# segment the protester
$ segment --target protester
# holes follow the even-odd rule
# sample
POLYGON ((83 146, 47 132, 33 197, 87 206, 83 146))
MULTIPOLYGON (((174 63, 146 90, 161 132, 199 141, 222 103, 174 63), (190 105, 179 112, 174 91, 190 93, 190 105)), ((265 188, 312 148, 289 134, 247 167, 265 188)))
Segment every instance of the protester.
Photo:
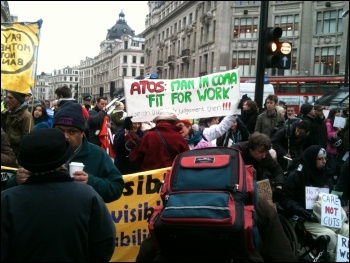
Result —
POLYGON ((66 85, 62 85, 64 86, 58 87, 55 91, 56 97, 58 101, 57 106, 58 104, 58 108, 62 106, 62 105, 68 101, 73 101, 78 102, 73 98, 72 97, 72 92, 70 88, 66 85))
POLYGON ((334 183, 336 183, 338 173, 340 169, 338 171, 338 157, 339 153, 338 149, 341 145, 341 137, 337 135, 340 134, 342 129, 339 127, 334 127, 334 123, 335 117, 339 117, 341 116, 340 109, 336 108, 332 108, 329 112, 328 116, 325 122, 326 126, 327 136, 327 149, 326 147, 327 156, 328 160, 327 161, 326 168, 328 176, 335 177, 334 179, 334 183))
POLYGON ((238 149, 241 153, 241 155, 246 165, 253 165, 256 172, 256 177, 257 181, 269 179, 272 188, 274 192, 274 197, 273 195, 274 202, 277 202, 280 196, 281 191, 284 184, 284 172, 282 168, 277 161, 272 158, 269 151, 271 148, 271 140, 266 134, 255 132, 250 137, 248 141, 244 142, 240 142, 233 145, 232 148, 238 149))
POLYGON ((3 129, 1 127, 1 165, 4 166, 13 167, 17 167, 16 160, 16 155, 15 155, 11 146, 8 139, 7 135, 3 129))
POLYGON ((34 129, 43 128, 48 128, 52 127, 48 124, 49 117, 46 110, 46 107, 41 104, 37 104, 36 106, 35 104, 33 111, 32 110, 32 115, 34 119, 34 129))
POLYGON ((123 122, 122 128, 115 134, 114 139, 114 148, 116 153, 117 153, 115 158, 114 163, 118 169, 122 174, 129 174, 134 173, 140 171, 140 167, 130 162, 129 157, 132 150, 140 141, 144 133, 141 129, 141 122, 133 122, 131 117, 126 117, 123 122))
POLYGON ((176 116, 174 111, 165 109, 160 111, 159 115, 152 120, 157 125, 145 133, 138 144, 134 148, 129 156, 130 162, 135 163, 141 166, 141 171, 144 171, 168 167, 170 167, 174 159, 177 155, 185 151, 189 150, 189 147, 179 132, 179 128, 174 125, 180 120, 176 116))
POLYGON ((115 225, 105 204, 99 194, 90 186, 74 182, 66 170, 62 167, 74 152, 69 142, 65 140, 65 135, 57 129, 48 128, 35 130, 24 137, 21 143, 18 158, 19 165, 32 172, 30 177, 20 186, 4 190, 1 194, 1 262, 91 262, 108 262, 114 252, 116 232, 115 225))
MULTIPOLYGON (((285 234, 277 213, 274 207, 272 206, 264 199, 259 198, 257 204, 256 210, 257 214, 257 223, 262 245, 255 251, 248 253, 247 261, 256 262, 297 262, 290 244, 290 241, 285 234)), ((136 259, 136 262, 173 262, 173 258, 168 258, 167 255, 158 251, 151 237, 150 236, 141 243, 139 252, 136 259)), ((183 254, 183 261, 187 262, 188 255, 183 254)), ((242 245, 242 249, 245 249, 243 239, 241 244, 236 245, 242 245)), ((181 251, 177 252, 181 255, 181 251)))
POLYGON ((255 129, 255 127, 258 115, 258 107, 256 102, 252 100, 245 100, 247 101, 243 102, 243 107, 241 115, 242 122, 245 124, 250 134, 254 133, 255 129))
MULTIPOLYGON (((65 135, 66 140, 70 142, 72 147, 74 150, 74 154, 70 157, 66 163, 67 164, 71 162, 81 162, 85 165, 84 170, 75 172, 74 179, 75 181, 92 186, 101 196, 106 203, 114 201, 121 197, 124 186, 124 181, 121 174, 114 165, 110 157, 99 147, 88 142, 84 135, 85 121, 79 104, 74 102, 67 102, 63 104, 55 115, 53 122, 53 127, 61 130, 65 135)), ((25 182, 30 175, 29 171, 23 168, 20 168, 15 176, 11 177, 8 183, 8 187, 16 186, 25 182)))
POLYGON ((218 138, 217 139, 217 146, 224 146, 229 147, 236 143, 244 141, 247 141, 249 137, 249 132, 247 128, 238 116, 233 122, 229 130, 224 134, 218 138))
POLYGON ((273 131, 276 127, 281 126, 284 124, 284 116, 278 113, 276 109, 276 105, 278 101, 278 97, 275 95, 270 94, 272 95, 268 95, 265 101, 265 105, 266 109, 265 111, 258 115, 257 120, 255 127, 255 132, 259 132, 265 134, 270 137, 273 131))
POLYGON ((115 128, 116 132, 117 131, 123 126, 123 122, 127 114, 124 110, 124 106, 123 102, 119 101, 116 101, 115 104, 115 108, 113 111, 110 115, 110 119, 113 124, 114 124, 115 128))
POLYGON ((188 144, 190 149, 207 147, 216 145, 216 140, 231 128, 232 124, 236 120, 237 116, 232 115, 228 115, 219 123, 219 117, 214 117, 204 118, 200 119, 200 125, 199 123, 200 128, 197 130, 194 129, 190 120, 186 119, 180 121, 175 124, 180 129, 180 133, 188 144))
POLYGON ((284 171, 287 171, 288 167, 288 158, 295 158, 299 157, 302 152, 304 148, 304 145, 310 129, 310 123, 305 120, 304 121, 300 121, 290 124, 290 127, 287 126, 281 127, 271 139, 272 144, 274 149, 276 150, 278 163, 281 165, 284 171))
POLYGON ((6 133, 12 148, 15 154, 18 155, 19 145, 22 139, 25 135, 29 133, 33 130, 34 122, 33 118, 30 112, 27 110, 28 106, 24 99, 26 94, 12 91, 7 91, 7 97, 6 95, 7 104, 7 108, 1 112, 1 126, 6 133))
POLYGON ((349 210, 349 155, 342 167, 341 173, 337 182, 336 187, 335 185, 335 190, 342 193, 341 199, 343 208, 348 214, 349 210))
POLYGON ((102 126, 104 122, 104 118, 107 117, 108 121, 106 122, 107 128, 111 129, 112 134, 113 133, 115 132, 115 128, 113 123, 111 123, 110 119, 107 113, 107 109, 106 107, 108 102, 107 97, 98 97, 95 107, 91 110, 89 112, 88 127, 88 131, 89 133, 88 138, 89 142, 90 142, 96 145, 101 146, 100 136, 99 135, 102 129, 102 126))
POLYGON ((304 145, 304 150, 310 146, 313 145, 321 145, 323 149, 324 147, 326 150, 327 146, 327 131, 325 123, 325 119, 323 113, 323 107, 320 105, 303 104, 300 111, 302 120, 306 120, 310 122, 311 126, 309 134, 304 145))
POLYGON ((287 105, 286 110, 287 114, 287 118, 293 118, 297 117, 296 113, 295 112, 295 107, 292 105, 287 105))
POLYGON ((337 234, 340 234, 346 237, 349 237, 349 231, 348 226, 345 222, 347 218, 345 211, 341 210, 342 216, 341 229, 331 228, 320 224, 320 202, 313 209, 306 209, 306 187, 309 186, 329 189, 329 194, 333 189, 333 185, 331 179, 327 175, 325 170, 326 166, 327 154, 325 149, 318 145, 313 145, 304 150, 300 157, 298 167, 288 175, 281 195, 280 204, 288 216, 293 216, 295 215, 303 217, 307 220, 304 224, 306 230, 310 232, 314 238, 316 238, 321 235, 327 235, 331 238, 327 248, 331 262, 335 262, 337 238, 337 234))

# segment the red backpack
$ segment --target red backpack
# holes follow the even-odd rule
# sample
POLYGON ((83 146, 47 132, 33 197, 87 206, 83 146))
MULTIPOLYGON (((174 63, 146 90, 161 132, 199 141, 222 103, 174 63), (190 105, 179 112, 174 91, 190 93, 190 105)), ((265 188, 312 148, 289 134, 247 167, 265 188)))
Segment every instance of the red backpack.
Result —
POLYGON ((226 147, 211 147, 191 150, 180 154, 176 157, 170 170, 166 172, 165 180, 160 193, 163 205, 155 208, 149 223, 150 234, 161 253, 175 261, 188 260, 197 260, 206 261, 213 260, 218 261, 247 260, 247 253, 256 249, 260 241, 257 226, 255 207, 257 203, 257 196, 255 176, 255 171, 251 165, 246 166, 238 150, 226 147))

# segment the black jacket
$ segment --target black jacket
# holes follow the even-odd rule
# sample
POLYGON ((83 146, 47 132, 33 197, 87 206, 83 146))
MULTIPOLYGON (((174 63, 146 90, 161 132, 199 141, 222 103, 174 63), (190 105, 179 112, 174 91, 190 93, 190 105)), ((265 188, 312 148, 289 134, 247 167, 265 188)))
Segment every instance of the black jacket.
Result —
POLYGON ((91 186, 73 181, 67 173, 55 172, 49 174, 30 176, 24 184, 4 190, 1 194, 1 262, 22 262, 27 261, 40 262, 108 262, 114 253, 116 233, 115 226, 104 202, 100 196, 91 186))

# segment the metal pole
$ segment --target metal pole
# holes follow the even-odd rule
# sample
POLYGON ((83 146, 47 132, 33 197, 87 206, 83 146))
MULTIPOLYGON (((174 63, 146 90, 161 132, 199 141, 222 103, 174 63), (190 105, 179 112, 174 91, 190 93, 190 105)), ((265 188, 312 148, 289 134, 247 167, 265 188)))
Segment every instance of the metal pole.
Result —
POLYGON ((260 17, 259 28, 258 54, 257 59, 257 69, 256 76, 255 91, 255 95, 254 99, 258 106, 260 113, 262 108, 263 103, 264 85, 264 81, 265 69, 264 65, 265 55, 265 48, 266 50, 265 43, 265 30, 267 27, 267 23, 268 11, 269 1, 261 1, 260 17))

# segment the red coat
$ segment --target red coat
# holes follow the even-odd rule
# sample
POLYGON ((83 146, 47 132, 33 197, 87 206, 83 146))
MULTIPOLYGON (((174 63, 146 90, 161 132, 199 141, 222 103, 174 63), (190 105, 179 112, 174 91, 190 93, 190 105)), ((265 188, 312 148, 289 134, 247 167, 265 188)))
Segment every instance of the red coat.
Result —
POLYGON ((177 155, 185 151, 189 150, 189 147, 175 125, 169 123, 161 122, 153 128, 147 131, 143 136, 138 144, 134 148, 131 153, 129 158, 131 162, 137 163, 141 164, 141 170, 145 171, 163 168, 171 166, 174 159, 177 155), (168 145, 172 158, 169 154, 155 129, 158 129, 161 134, 168 145))

